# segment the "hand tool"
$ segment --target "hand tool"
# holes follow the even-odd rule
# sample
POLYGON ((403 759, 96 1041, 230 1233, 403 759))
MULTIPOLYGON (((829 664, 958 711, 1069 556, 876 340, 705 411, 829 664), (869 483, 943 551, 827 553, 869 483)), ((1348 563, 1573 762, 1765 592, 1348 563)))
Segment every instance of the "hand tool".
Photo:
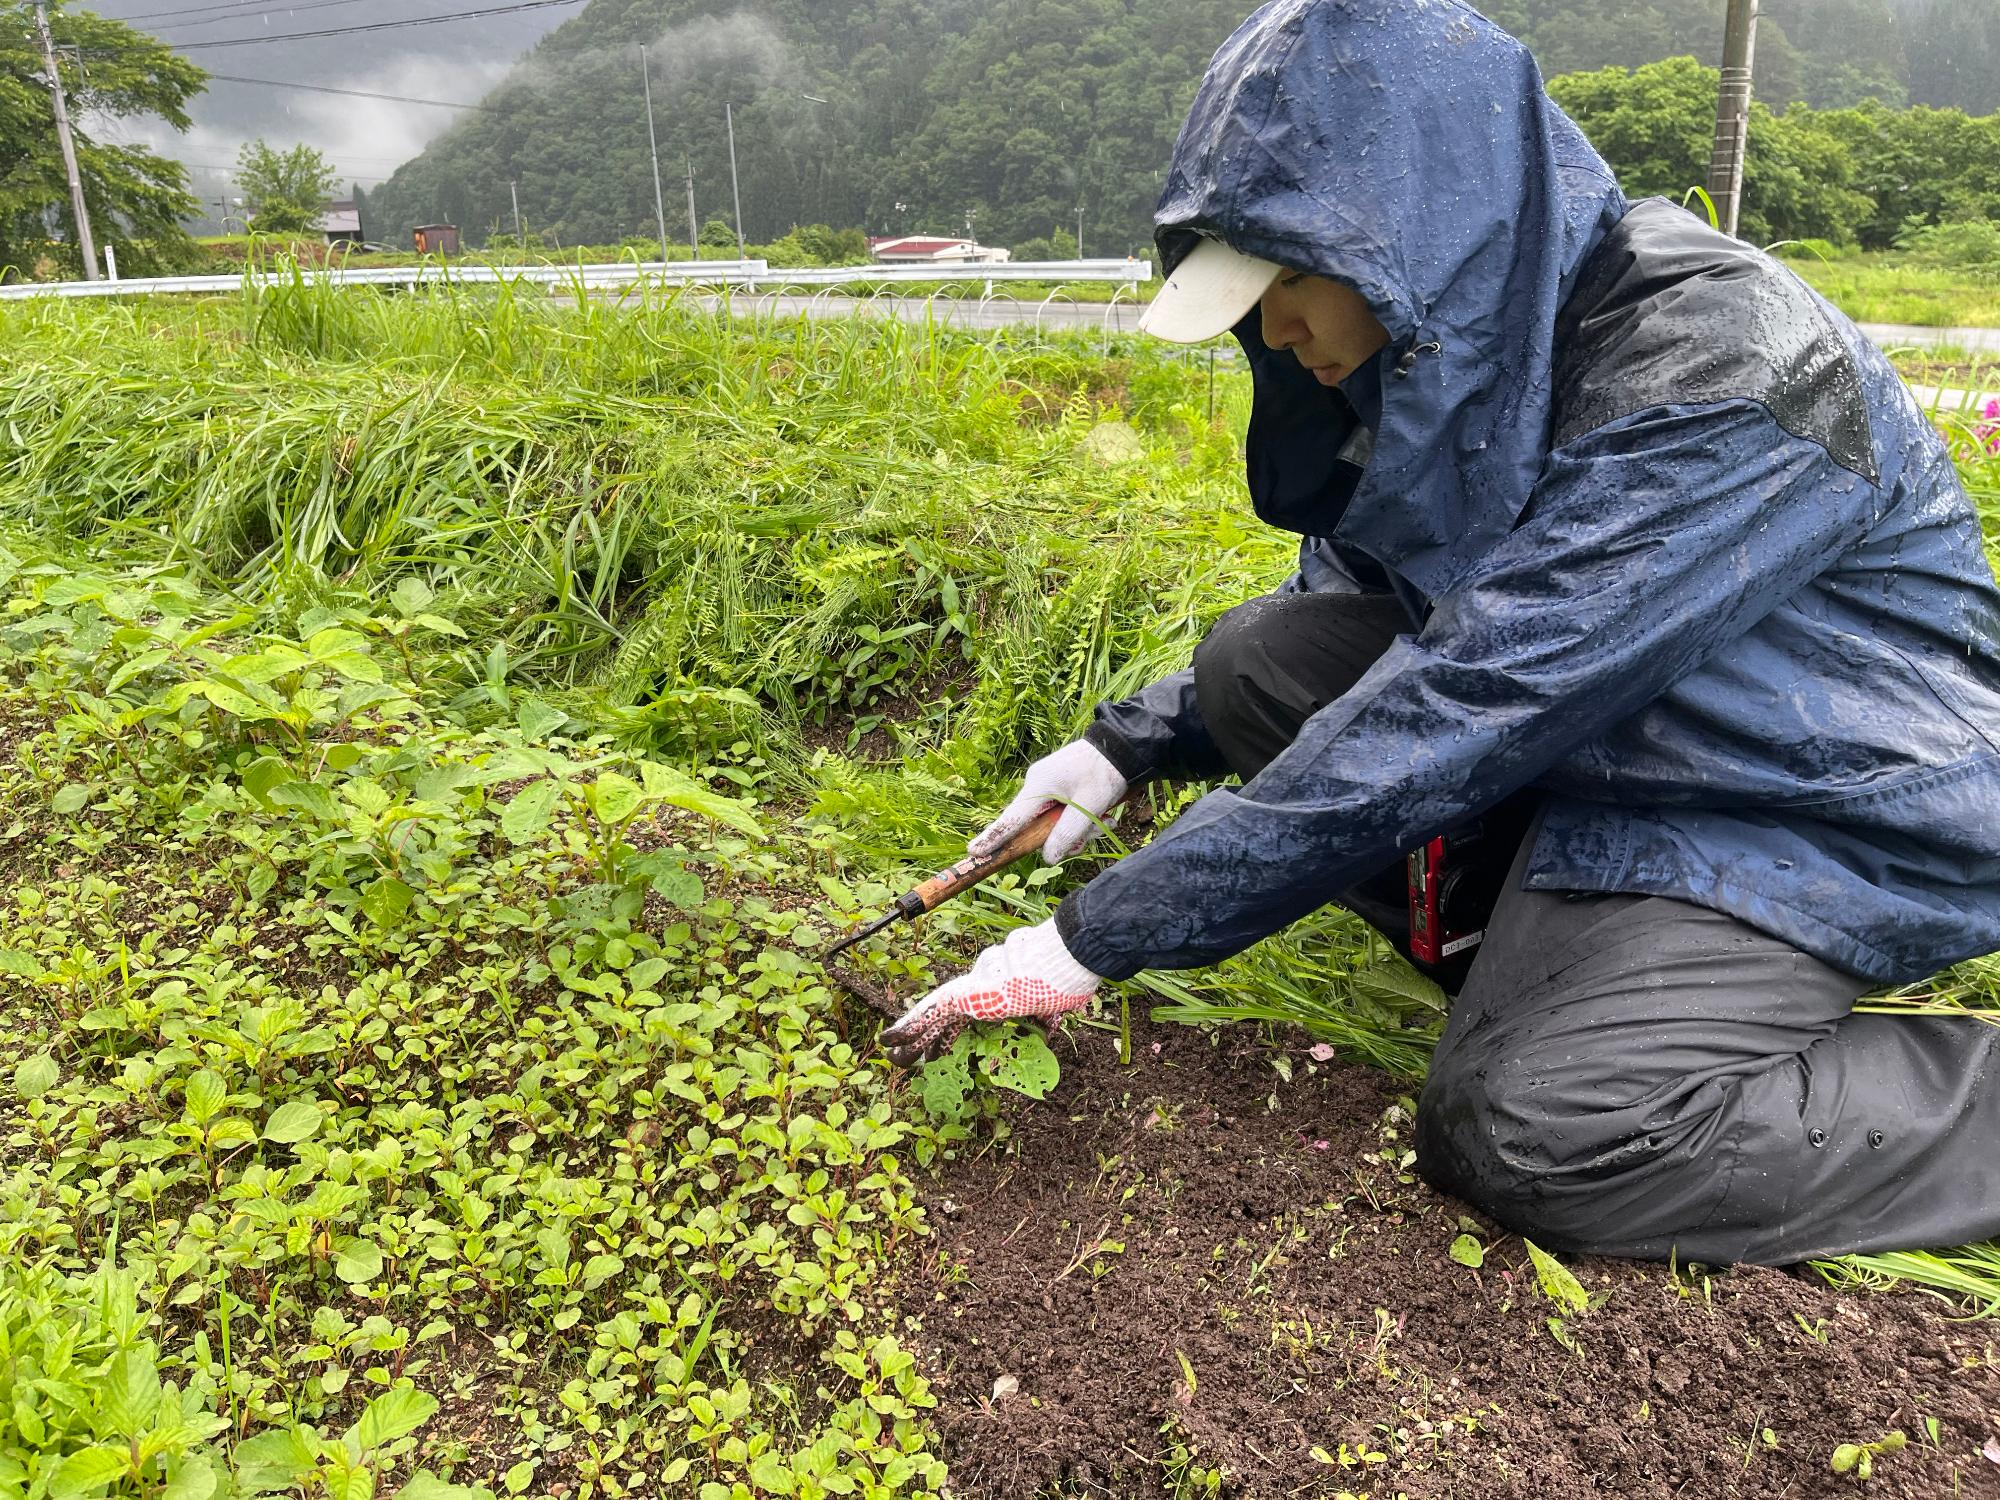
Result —
POLYGON ((899 896, 889 913, 864 925, 831 945, 819 956, 822 963, 900 919, 912 918, 931 911, 947 900, 972 887, 1023 856, 1042 847, 1065 808, 1057 804, 1036 817, 996 851, 984 857, 969 856, 899 896))

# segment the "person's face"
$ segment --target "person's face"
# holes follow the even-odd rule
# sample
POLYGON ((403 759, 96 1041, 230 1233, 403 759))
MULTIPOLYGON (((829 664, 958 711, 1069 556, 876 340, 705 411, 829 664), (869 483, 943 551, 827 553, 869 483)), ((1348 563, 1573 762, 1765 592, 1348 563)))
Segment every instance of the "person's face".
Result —
POLYGON ((1382 349, 1389 337, 1360 294, 1340 282, 1304 273, 1286 271, 1271 284, 1260 301, 1263 340, 1270 349, 1289 350, 1324 385, 1335 386, 1382 349))

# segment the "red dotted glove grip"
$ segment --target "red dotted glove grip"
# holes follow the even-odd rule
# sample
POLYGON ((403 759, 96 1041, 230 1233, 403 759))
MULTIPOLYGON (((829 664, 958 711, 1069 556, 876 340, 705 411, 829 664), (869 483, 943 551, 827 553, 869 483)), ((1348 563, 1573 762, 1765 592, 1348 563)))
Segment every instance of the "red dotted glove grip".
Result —
POLYGON ((1101 980, 1070 957, 1051 921, 1013 932, 1004 943, 984 950, 971 971, 937 988, 879 1038, 890 1060, 904 1066, 940 1055, 967 1022, 1059 1017, 1087 1005, 1101 980))

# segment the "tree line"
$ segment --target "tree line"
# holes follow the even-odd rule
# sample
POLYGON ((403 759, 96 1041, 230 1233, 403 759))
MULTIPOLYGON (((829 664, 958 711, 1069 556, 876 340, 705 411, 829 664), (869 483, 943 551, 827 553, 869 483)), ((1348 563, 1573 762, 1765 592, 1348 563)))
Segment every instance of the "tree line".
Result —
MULTIPOLYGON (((1918 239, 1923 226, 2000 220, 2000 113, 1975 118, 1958 109, 1919 106, 1897 109, 1868 99, 1848 109, 1819 109, 1799 102, 1781 112, 1753 100, 1740 227, 1742 237, 1761 244, 1784 239, 1814 239, 1879 251, 1918 239)), ((1548 89, 1614 167, 1627 194, 1680 197, 1707 178, 1720 73, 1689 58, 1673 58, 1629 70, 1609 68, 1557 77, 1548 89)))

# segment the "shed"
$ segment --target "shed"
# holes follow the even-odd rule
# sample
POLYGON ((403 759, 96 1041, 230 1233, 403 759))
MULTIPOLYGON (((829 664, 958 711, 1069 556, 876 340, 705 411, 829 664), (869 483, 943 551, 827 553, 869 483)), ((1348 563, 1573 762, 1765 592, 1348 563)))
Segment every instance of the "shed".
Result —
POLYGON ((358 245, 362 239, 360 213, 355 199, 333 200, 315 222, 313 227, 322 232, 329 246, 358 245))
POLYGON ((454 256, 460 253, 460 240, 458 226, 450 224, 434 224, 414 227, 413 234, 416 250, 423 254, 435 254, 441 256, 454 256))

